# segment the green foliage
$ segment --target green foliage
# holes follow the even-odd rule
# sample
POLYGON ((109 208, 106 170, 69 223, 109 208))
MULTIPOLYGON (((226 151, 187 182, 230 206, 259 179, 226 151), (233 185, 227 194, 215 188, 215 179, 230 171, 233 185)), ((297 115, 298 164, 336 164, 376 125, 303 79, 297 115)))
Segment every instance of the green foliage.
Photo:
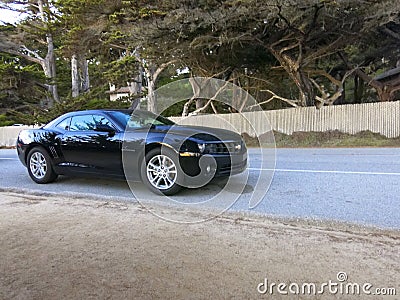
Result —
POLYGON ((88 93, 76 98, 68 98, 62 102, 56 104, 52 109, 45 111, 41 110, 37 110, 34 115, 34 123, 44 124, 57 117, 63 114, 68 112, 80 110, 101 109, 114 108, 116 109, 129 108, 131 101, 128 99, 119 99, 116 101, 111 101, 105 98, 94 98, 92 94, 88 93))
POLYGON ((108 80, 108 82, 125 83, 125 85, 127 81, 130 81, 137 76, 139 66, 137 61, 134 57, 130 56, 124 56, 117 60, 114 60, 104 65, 103 68, 105 70, 102 74, 105 80, 108 80))
MULTIPOLYGON (((139 62, 131 55, 135 50, 139 53, 143 64, 158 66, 170 60, 175 60, 174 66, 163 71, 157 83, 158 87, 190 74, 176 76, 176 67, 188 67, 192 76, 214 76, 220 79, 229 80, 245 89, 260 102, 266 101, 271 95, 265 90, 271 90, 280 96, 290 99, 299 98, 299 90, 303 87, 295 82, 299 75, 304 75, 303 81, 314 80, 311 89, 321 97, 321 93, 315 85, 325 88, 327 93, 333 94, 336 87, 322 72, 340 80, 349 69, 342 58, 346 58, 351 66, 359 66, 364 72, 373 77, 395 66, 400 57, 399 39, 400 33, 400 2, 374 0, 363 2, 354 0, 338 1, 304 0, 215 0, 199 1, 167 0, 153 1, 131 0, 59 0, 46 2, 45 23, 40 19, 34 6, 27 6, 28 17, 15 26, 0 26, 0 110, 3 122, 44 122, 66 111, 99 107, 129 107, 129 100, 110 102, 106 93, 109 82, 121 87, 137 76, 139 62), (30 62, 20 57, 6 54, 2 49, 17 45, 23 45, 33 51, 22 54, 43 57, 47 54, 46 33, 52 33, 57 56, 57 76, 56 81, 62 101, 52 109, 44 111, 43 104, 48 96, 43 87, 48 83, 39 64, 30 62), (90 92, 77 98, 71 98, 71 74, 70 59, 74 53, 88 58, 91 88, 90 92), (34 118, 28 117, 34 110, 34 118)), ((356 85, 354 73, 345 82, 345 96, 340 102, 347 103, 376 101, 376 96, 366 83, 356 85)), ((274 100, 263 105, 264 110, 284 108, 289 105, 279 100, 274 100)), ((163 114, 176 116, 181 113, 184 101, 167 109, 163 114)), ((228 112, 227 108, 216 104, 219 112, 228 112)))
MULTIPOLYGON (((168 107, 168 108, 161 112, 161 115, 165 117, 181 116, 182 114, 183 108, 186 102, 186 100, 185 100, 177 102, 173 105, 168 107)), ((194 102, 191 106, 191 110, 193 110, 195 108, 195 104, 194 102)))
MULTIPOLYGON (((45 81, 43 74, 37 65, 28 63, 14 56, 0 53, 0 101, 0 110, 5 116, 9 116, 12 111, 29 113, 31 110, 31 106, 39 104, 41 100, 45 95, 43 90, 41 87, 41 82, 45 81)), ((10 117, 10 120, 16 120, 14 119, 10 117)))
POLYGON ((4 115, 5 114, 0 114, 0 127, 5 126, 10 126, 16 123, 13 119, 8 116, 4 115))

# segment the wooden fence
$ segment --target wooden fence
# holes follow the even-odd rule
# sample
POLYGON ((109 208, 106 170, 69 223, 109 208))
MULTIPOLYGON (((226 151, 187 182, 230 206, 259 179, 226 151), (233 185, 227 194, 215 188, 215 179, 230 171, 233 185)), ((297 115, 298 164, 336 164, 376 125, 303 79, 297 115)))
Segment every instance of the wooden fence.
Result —
MULTIPOLYGON (((175 117, 171 119, 181 124, 206 126, 233 130, 255 136, 256 132, 263 133, 272 129, 286 134, 290 134, 301 131, 311 131, 322 132, 332 130, 338 130, 342 132, 353 134, 362 131, 368 130, 372 132, 379 133, 387 137, 392 138, 400 136, 400 101, 394 102, 374 103, 347 105, 341 105, 325 107, 318 109, 314 107, 298 108, 292 108, 272 111, 250 112, 239 114, 216 114, 193 116, 185 118, 175 117)), ((0 146, 15 146, 17 136, 20 130, 30 127, 26 126, 17 127, 11 126, 9 127, 0 127, 0 146)))
POLYGON ((255 137, 255 132, 262 133, 266 132, 272 129, 287 134, 300 131, 311 132, 309 131, 322 132, 332 130, 338 130, 342 132, 353 134, 363 131, 369 131, 382 134, 387 137, 392 138, 400 136, 400 100, 395 102, 373 103, 346 105, 327 106, 320 109, 314 107, 294 108, 270 111, 250 112, 239 114, 200 115, 183 118, 176 117, 171 119, 181 124, 205 126, 229 129, 234 129, 239 132, 245 132, 255 137), (269 124, 264 121, 268 120, 269 124))

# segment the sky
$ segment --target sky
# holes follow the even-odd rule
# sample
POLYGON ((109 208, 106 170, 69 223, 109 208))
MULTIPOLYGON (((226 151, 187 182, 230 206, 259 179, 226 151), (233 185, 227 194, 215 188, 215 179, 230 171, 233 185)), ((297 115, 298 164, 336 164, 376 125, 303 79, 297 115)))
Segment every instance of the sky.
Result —
POLYGON ((4 9, 0 9, 0 22, 3 23, 14 23, 23 17, 21 13, 8 10, 4 9))

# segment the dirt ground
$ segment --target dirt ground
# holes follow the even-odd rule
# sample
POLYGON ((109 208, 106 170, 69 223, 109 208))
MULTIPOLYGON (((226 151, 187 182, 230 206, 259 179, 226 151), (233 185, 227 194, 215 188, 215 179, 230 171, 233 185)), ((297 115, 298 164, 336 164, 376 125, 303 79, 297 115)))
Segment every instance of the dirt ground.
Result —
MULTIPOLYGON (((0 191, 0 299, 295 299, 400 299, 400 231, 384 230, 337 223, 288 220, 246 216, 238 214, 225 214, 210 221, 192 225, 177 224, 159 219, 138 204, 89 199, 70 198, 50 196, 34 196, 0 191), (370 293, 374 293, 377 288, 396 288, 397 296, 384 297, 364 294, 349 296, 338 292, 334 295, 326 289, 319 295, 282 295, 275 289, 273 293, 259 294, 266 286, 271 289, 271 283, 292 285, 296 283, 301 287, 303 283, 315 283, 317 287, 330 280, 339 284, 338 272, 347 272, 347 280, 342 283, 371 283, 370 293)), ((165 214, 208 214, 203 211, 195 212, 164 207, 165 214)))

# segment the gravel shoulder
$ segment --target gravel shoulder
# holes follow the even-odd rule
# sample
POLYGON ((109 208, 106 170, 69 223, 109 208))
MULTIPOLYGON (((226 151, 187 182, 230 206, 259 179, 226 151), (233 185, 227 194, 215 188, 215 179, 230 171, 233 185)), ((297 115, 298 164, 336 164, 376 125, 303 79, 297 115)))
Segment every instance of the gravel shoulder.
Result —
MULTIPOLYGON (((330 280, 338 282, 337 277, 338 272, 346 272, 348 276, 347 282, 358 283, 371 283, 373 288, 396 288, 397 296, 381 298, 376 295, 364 296, 332 295, 326 290, 323 295, 312 296, 312 299, 395 299, 400 293, 400 231, 365 227, 339 223, 285 220, 228 213, 207 222, 190 225, 168 222, 155 217, 139 204, 58 196, 38 196, 9 192, 0 192, 0 299, 208 299, 238 299, 271 298, 270 294, 260 295, 256 287, 267 278, 269 283, 309 283, 322 284, 330 280)), ((208 214, 204 211, 175 210, 170 207, 162 207, 165 214, 208 214)), ((310 296, 281 295, 274 289, 273 299, 310 299, 310 296)))

